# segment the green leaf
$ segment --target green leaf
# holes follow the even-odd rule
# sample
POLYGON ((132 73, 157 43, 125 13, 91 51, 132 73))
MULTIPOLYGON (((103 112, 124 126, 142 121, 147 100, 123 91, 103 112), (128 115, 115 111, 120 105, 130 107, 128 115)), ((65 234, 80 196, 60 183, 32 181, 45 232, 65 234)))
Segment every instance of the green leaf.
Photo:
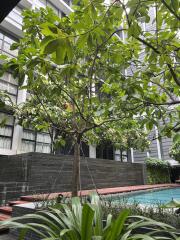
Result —
POLYGON ((14 50, 18 49, 19 45, 19 43, 13 43, 12 45, 11 43, 10 50, 14 50))
POLYGON ((146 126, 147 130, 152 130, 153 128, 153 123, 154 122, 150 121, 146 123, 146 126))
POLYGON ((1 54, 0 55, 0 60, 5 60, 9 57, 7 55, 1 54))
POLYGON ((60 47, 59 45, 56 49, 56 63, 59 64, 63 63, 64 61, 65 56, 66 52, 66 48, 65 47, 64 48, 62 44, 60 47))
POLYGON ((135 37, 135 38, 139 36, 141 32, 141 29, 139 25, 137 25, 139 24, 135 22, 129 27, 128 32, 128 36, 130 37, 131 36, 135 37))
POLYGON ((87 41, 88 47, 91 47, 89 48, 93 47, 93 41, 92 34, 90 32, 88 35, 87 41))
POLYGON ((66 41, 66 49, 68 60, 71 61, 73 57, 73 52, 72 47, 70 41, 66 41))
POLYGON ((123 212, 122 210, 122 214, 121 212, 118 217, 114 223, 113 223, 111 231, 111 235, 109 239, 112 240, 120 238, 120 235, 123 229, 125 222, 126 221, 129 214, 129 210, 124 210, 123 212))
POLYGON ((41 30, 42 29, 41 31, 43 35, 48 36, 57 36, 58 28, 53 24, 49 22, 44 22, 46 23, 42 23, 40 26, 41 30))
POLYGON ((178 133, 176 134, 175 134, 173 138, 173 142, 180 142, 180 134, 178 133))
MULTIPOLYGON (((142 240, 140 239, 145 240, 155 240, 155 238, 144 234, 136 234, 134 235, 133 236, 133 240, 142 240)), ((164 238, 159 238, 162 239, 164 238)))
MULTIPOLYGON (((0 123, 0 127, 4 127, 7 121, 7 119, 5 118, 1 120, 0 123)), ((3 101, 2 103, 0 99, 0 107, 4 107, 5 105, 5 103, 3 101)))
POLYGON ((171 5, 175 12, 178 12, 179 8, 179 0, 171 0, 171 5))
POLYGON ((49 42, 53 40, 53 37, 51 36, 48 36, 44 37, 44 38, 41 42, 41 47, 44 48, 49 42))
POLYGON ((92 234, 92 230, 94 214, 94 210, 92 208, 89 204, 84 204, 82 212, 82 218, 81 235, 81 239, 84 240, 91 240, 92 234))
POLYGON ((78 239, 78 235, 77 234, 74 230, 68 229, 63 229, 60 233, 60 238, 61 236, 63 240, 65 236, 65 239, 72 240, 77 240, 78 239))
POLYGON ((26 235, 28 231, 29 230, 25 228, 21 230, 18 237, 18 240, 24 240, 26 235))
POLYGON ((44 53, 46 54, 50 54, 57 51, 57 48, 60 47, 61 41, 60 39, 56 39, 51 41, 45 46, 44 53))
POLYGON ((87 39, 88 35, 86 34, 79 36, 78 40, 77 41, 77 46, 80 50, 81 49, 87 44, 87 39))

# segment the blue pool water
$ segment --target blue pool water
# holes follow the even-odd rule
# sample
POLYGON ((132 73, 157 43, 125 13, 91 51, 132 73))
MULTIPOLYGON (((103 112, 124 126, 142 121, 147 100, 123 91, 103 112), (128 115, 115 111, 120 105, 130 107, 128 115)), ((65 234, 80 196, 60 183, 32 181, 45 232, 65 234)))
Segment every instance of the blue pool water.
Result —
POLYGON ((176 187, 178 188, 172 188, 156 190, 151 190, 147 192, 135 193, 130 195, 120 196, 121 195, 112 197, 112 201, 115 203, 121 201, 122 201, 126 203, 131 203, 129 204, 137 203, 145 205, 151 205, 164 204, 172 200, 172 198, 180 201, 180 187, 176 187))

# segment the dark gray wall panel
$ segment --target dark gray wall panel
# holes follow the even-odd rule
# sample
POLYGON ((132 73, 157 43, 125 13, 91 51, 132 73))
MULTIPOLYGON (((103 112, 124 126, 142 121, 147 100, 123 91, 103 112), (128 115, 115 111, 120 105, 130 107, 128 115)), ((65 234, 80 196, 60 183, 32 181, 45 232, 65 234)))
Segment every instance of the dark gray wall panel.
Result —
MULTIPOLYGON (((0 156, 0 196, 3 195, 1 198, 1 203, 11 199, 15 199, 19 196, 26 194, 41 193, 53 192, 70 191, 72 183, 72 170, 73 156, 67 156, 63 155, 59 156, 55 155, 36 153, 26 153, 28 154, 23 154, 11 156, 0 156)), ((113 160, 82 158, 81 161, 81 185, 82 189, 95 189, 92 179, 93 178, 97 188, 119 187, 120 186, 137 185, 144 184, 144 176, 145 172, 143 164, 135 163, 122 163, 113 160)))

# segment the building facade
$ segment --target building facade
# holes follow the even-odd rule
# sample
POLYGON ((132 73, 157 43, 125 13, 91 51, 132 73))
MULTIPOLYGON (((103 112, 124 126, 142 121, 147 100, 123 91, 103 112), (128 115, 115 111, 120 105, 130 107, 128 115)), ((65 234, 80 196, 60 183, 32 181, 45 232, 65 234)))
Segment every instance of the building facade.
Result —
MULTIPOLYGON (((11 112, 0 110, 0 120, 6 117, 6 125, 0 129, 0 154, 11 155, 26 152, 37 152, 50 153, 51 149, 51 139, 47 133, 37 132, 30 129, 24 129, 18 125, 11 112)), ((18 40, 22 35, 22 10, 27 8, 32 9, 48 6, 52 8, 57 15, 61 17, 68 14, 72 11, 71 6, 71 0, 21 0, 17 6, 13 9, 0 25, 0 53, 14 57, 17 55, 17 51, 10 50, 10 45, 18 40)), ((156 158, 169 160, 170 158, 168 153, 172 140, 164 138, 161 141, 157 139, 152 142, 148 151, 141 152, 131 149, 126 152, 122 152, 113 148, 114 147, 108 144, 108 143, 101 146, 86 146, 85 151, 85 155, 94 158, 108 158, 118 161, 143 162, 146 157, 156 157, 156 158)), ((18 104, 24 102, 28 97, 28 93, 24 90, 19 90, 17 82, 10 73, 5 73, 0 79, 0 90, 4 90, 8 92, 13 102, 18 103, 18 104)), ((149 31, 153 30, 153 19, 155 14, 152 9, 150 13, 151 19, 150 24, 142 23, 144 30, 149 31)), ((158 134, 158 130, 154 129, 153 133, 156 137, 158 134)), ((123 35, 119 37, 126 38, 123 35)), ((65 153, 69 153, 68 149, 65 153)), ((129 71, 128 74, 132 74, 129 71)), ((108 3, 108 0, 105 1, 108 3)), ((143 60, 143 53, 142 58, 143 60)))

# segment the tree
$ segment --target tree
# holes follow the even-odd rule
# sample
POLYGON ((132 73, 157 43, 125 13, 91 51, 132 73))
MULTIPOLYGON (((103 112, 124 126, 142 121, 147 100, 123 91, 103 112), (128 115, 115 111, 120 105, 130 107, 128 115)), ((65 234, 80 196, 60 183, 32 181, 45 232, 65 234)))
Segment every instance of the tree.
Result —
MULTIPOLYGON (((169 122, 163 130, 166 135, 171 133, 174 126, 172 125, 179 113, 179 105, 170 112, 168 107, 180 103, 174 96, 179 96, 178 64, 172 60, 178 57, 178 47, 176 21, 178 13, 176 0, 170 5, 163 1, 128 1, 124 3, 118 0, 114 1, 110 6, 105 6, 103 0, 89 1, 90 0, 75 1, 74 12, 67 17, 61 19, 55 15, 51 9, 44 9, 24 12, 24 36, 19 42, 12 45, 12 49, 18 49, 19 53, 17 59, 7 59, 1 72, 12 70, 14 77, 19 78, 19 84, 30 92, 31 98, 21 106, 16 107, 16 113, 22 125, 30 125, 39 130, 48 130, 53 141, 64 143, 67 137, 72 139, 74 146, 73 186, 72 195, 77 195, 79 185, 80 141, 93 142, 101 138, 110 139, 114 143, 131 147, 146 147, 147 139, 144 129, 151 130, 154 125, 159 126, 159 120, 165 121, 168 114, 169 122), (143 32, 142 26, 138 23, 142 18, 147 22, 151 21, 148 12, 154 4, 156 8, 156 31, 152 33, 143 32), (127 40, 123 41, 117 36, 121 32, 127 35, 127 40), (139 56, 143 49, 145 52, 144 61, 139 61, 139 56), (127 68, 132 70, 130 75, 124 73, 127 68), (137 137, 136 142, 132 136, 137 137)), ((176 122, 178 128, 180 123, 176 122)))

